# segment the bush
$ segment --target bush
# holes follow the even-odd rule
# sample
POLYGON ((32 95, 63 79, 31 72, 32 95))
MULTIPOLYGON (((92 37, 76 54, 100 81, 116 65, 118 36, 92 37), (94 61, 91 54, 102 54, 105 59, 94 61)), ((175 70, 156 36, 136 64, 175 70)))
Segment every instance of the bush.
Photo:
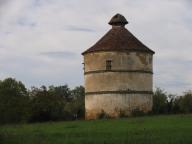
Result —
POLYGON ((138 108, 134 109, 133 109, 131 113, 131 116, 143 116, 147 114, 145 113, 141 110, 138 108))
POLYGON ((128 117, 126 114, 125 110, 120 109, 119 112, 119 117, 122 118, 128 117))
POLYGON ((97 116, 98 119, 107 119, 111 117, 103 110, 101 110, 101 111, 97 116))

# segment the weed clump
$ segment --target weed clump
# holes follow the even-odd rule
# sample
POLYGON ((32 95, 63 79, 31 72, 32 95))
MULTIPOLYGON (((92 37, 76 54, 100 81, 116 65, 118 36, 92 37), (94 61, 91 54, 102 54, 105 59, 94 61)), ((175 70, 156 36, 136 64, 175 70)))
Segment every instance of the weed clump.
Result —
POLYGON ((109 119, 111 117, 102 109, 101 111, 97 116, 98 119, 109 119))

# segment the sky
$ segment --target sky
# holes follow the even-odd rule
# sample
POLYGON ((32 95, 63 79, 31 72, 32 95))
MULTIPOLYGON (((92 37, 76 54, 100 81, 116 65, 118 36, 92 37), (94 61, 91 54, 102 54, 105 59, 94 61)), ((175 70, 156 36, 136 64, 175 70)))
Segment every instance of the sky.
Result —
POLYGON ((46 85, 62 85, 67 84, 72 87, 83 85, 83 68, 82 64, 83 60, 81 53, 97 42, 111 27, 107 24, 111 17, 117 13, 123 14, 130 23, 125 27, 130 31, 141 41, 148 47, 156 52, 154 56, 154 88, 159 87, 165 90, 169 93, 180 94, 185 91, 192 89, 192 8, 192 0, 0 0, 0 80, 8 77, 12 77, 23 82, 28 87, 46 85))

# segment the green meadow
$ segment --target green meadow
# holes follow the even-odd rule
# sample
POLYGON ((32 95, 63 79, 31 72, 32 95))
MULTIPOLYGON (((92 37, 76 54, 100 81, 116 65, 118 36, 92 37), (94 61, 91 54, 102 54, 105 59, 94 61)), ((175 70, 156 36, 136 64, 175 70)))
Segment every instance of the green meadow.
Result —
POLYGON ((134 144, 192 144, 192 115, 167 115, 163 116, 151 116, 131 118, 119 119, 100 120, 80 121, 58 122, 38 123, 32 124, 10 125, 6 125, 0 126, 0 144, 129 144, 127 143, 134 144))

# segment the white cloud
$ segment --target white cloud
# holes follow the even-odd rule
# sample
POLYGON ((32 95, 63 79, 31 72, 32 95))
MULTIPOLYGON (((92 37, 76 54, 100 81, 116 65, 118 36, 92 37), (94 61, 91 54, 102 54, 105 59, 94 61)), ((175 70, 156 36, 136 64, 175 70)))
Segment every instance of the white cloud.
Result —
POLYGON ((72 0, 68 1, 58 0, 0 0, 0 58, 1 78, 8 76, 13 76, 25 82, 28 86, 32 85, 49 84, 58 84, 67 83, 72 86, 83 84, 82 59, 81 52, 93 45, 96 41, 108 31, 110 27, 107 23, 114 14, 121 13, 125 16, 130 23, 127 27, 130 31, 144 43, 157 52, 154 56, 154 85, 165 88, 170 92, 175 92, 179 93, 187 89, 191 89, 192 83, 192 68, 190 63, 192 59, 191 56, 192 51, 191 47, 192 43, 191 37, 192 33, 192 11, 190 7, 192 1, 188 0, 146 0, 121 0, 117 1, 113 0, 72 0), (51 55, 50 52, 71 52, 77 55, 71 59, 66 59, 56 58, 55 54, 51 55), (41 53, 49 53, 49 57, 42 55, 38 55, 41 53))

